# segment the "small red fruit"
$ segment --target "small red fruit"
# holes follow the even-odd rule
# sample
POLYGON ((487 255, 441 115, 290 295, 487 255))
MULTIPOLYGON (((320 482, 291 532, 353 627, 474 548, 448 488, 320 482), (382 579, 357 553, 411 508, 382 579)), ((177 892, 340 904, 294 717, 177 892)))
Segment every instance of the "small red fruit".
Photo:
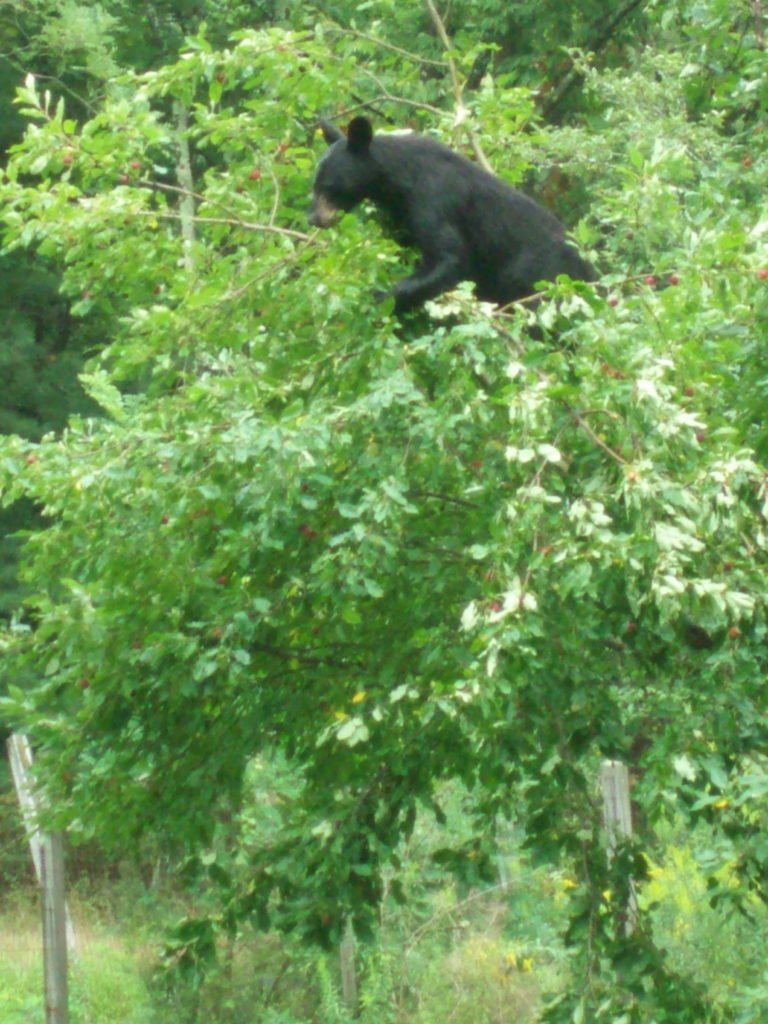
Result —
POLYGON ((249 174, 249 179, 253 181, 257 181, 261 179, 262 173, 258 168, 254 168, 249 174))
POLYGON ((733 563, 730 561, 725 561, 723 564, 723 572, 731 572, 734 567, 733 563))
POLYGON ((65 165, 71 165, 74 160, 74 155, 70 152, 65 152, 63 155, 62 160, 65 165))
POLYGON ((768 279, 768 268, 762 268, 757 271, 757 275, 758 279, 763 280, 768 279))
POLYGON ((84 677, 79 680, 79 686, 81 690, 85 690, 89 688, 90 682, 87 677, 84 677))
POLYGON ((502 611, 503 606, 501 601, 495 599, 490 606, 490 610, 494 613, 498 613, 502 611))
POLYGON ((657 282, 657 278, 653 275, 647 275, 644 279, 644 283, 650 287, 653 287, 657 282))
POLYGON ((668 278, 668 283, 673 286, 678 285, 680 280, 677 274, 671 274, 668 278))
POLYGON ((607 301, 608 301, 609 306, 614 307, 618 306, 618 298, 615 296, 610 296, 607 301))
POLYGON ((228 584, 230 578, 226 574, 222 574, 217 577, 216 581, 218 584, 223 586, 228 584))
POLYGON ((33 454, 29 453, 31 454, 27 455, 25 461, 27 465, 34 465, 37 461, 37 457, 33 454))
POLYGON ((697 442, 702 443, 706 440, 706 430, 697 430, 695 435, 697 442))
POLYGON ((118 179, 118 183, 124 185, 130 183, 130 177, 126 174, 121 174, 118 179))
POLYGON ((683 394, 687 397, 693 397, 695 393, 695 389, 690 385, 683 388, 683 394))
POLYGON ((277 148, 279 153, 285 153, 288 148, 288 143, 286 142, 283 142, 279 143, 277 148))
POLYGON ((746 168, 751 167, 752 161, 751 157, 747 155, 742 160, 742 165, 746 168))
POLYGON ((731 626, 728 630, 728 636, 732 639, 738 638, 741 634, 741 630, 736 626, 731 626))
POLYGON ((130 168, 133 170, 139 170, 142 168, 142 164, 139 160, 135 160, 130 163, 130 168))
POLYGON ((161 524, 166 526, 169 522, 169 518, 166 514, 161 517, 161 524))

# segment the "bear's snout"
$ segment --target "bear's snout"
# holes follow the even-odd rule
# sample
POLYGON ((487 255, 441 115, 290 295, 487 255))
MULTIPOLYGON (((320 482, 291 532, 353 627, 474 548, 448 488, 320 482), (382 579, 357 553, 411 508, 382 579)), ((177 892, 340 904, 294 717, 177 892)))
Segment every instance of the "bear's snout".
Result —
POLYGON ((314 196, 308 219, 310 225, 321 228, 328 228, 338 219, 339 211, 321 193, 314 196))

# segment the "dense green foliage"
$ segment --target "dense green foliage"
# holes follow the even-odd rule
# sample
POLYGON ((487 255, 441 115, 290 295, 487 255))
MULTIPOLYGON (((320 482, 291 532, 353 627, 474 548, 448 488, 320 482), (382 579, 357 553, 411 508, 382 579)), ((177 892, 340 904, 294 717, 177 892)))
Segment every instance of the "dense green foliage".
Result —
MULTIPOLYGON (((472 828, 433 854, 468 884, 490 877, 498 822, 513 817, 533 851, 571 867, 578 879, 566 940, 574 959, 571 981, 545 1011, 546 1021, 692 1021, 735 1018, 727 994, 707 992, 658 949, 649 913, 628 936, 625 911, 630 875, 642 884, 657 821, 678 813, 709 822, 716 836, 705 866, 714 898, 748 911, 766 896, 766 577, 765 357, 768 338, 768 209, 766 203, 764 20, 759 4, 628 5, 607 39, 596 27, 603 5, 585 1, 566 16, 554 5, 457 4, 452 12, 455 49, 445 53, 427 9, 414 3, 353 11, 347 3, 264 12, 264 26, 220 35, 229 4, 211 4, 212 29, 186 38, 181 56, 143 50, 122 4, 100 6, 103 34, 87 50, 115 65, 81 66, 67 89, 28 76, 17 92, 27 127, 0 177, 0 204, 9 274, 33 259, 52 280, 93 353, 79 380, 99 416, 80 410, 55 434, 11 422, 0 450, 0 484, 6 505, 27 501, 45 517, 26 542, 22 574, 30 596, 6 637, 7 719, 32 733, 53 814, 75 832, 124 850, 146 835, 198 858, 217 894, 218 912, 183 927, 179 942, 204 954, 216 934, 254 920, 330 944, 350 918, 362 935, 374 926, 383 897, 403 897, 397 867, 419 811, 442 819, 445 783, 460 784, 472 828), (319 151, 317 112, 342 116, 363 108, 482 152, 509 182, 537 184, 604 275, 599 286, 563 282, 505 313, 479 307, 465 288, 399 325, 370 296, 407 258, 367 214, 348 216, 329 234, 306 233, 307 193, 319 151), (605 756, 630 763, 642 824, 636 844, 607 859, 594 780, 605 756), (254 758, 285 758, 288 768, 271 830, 249 828, 254 758)), ((84 5, 35 4, 43 23, 29 51, 50 54, 51 16, 74 18, 84 5)), ((14 343, 32 344, 20 295, 14 343)))

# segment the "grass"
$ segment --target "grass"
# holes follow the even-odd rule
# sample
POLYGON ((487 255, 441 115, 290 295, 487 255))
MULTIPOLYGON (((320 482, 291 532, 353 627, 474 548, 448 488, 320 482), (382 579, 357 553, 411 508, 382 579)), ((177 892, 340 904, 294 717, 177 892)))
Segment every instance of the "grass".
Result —
MULTIPOLYGON (((75 925, 78 948, 70 963, 70 1024, 152 1024, 155 1018, 145 979, 147 956, 141 949, 132 948, 108 930, 88 924, 75 913, 75 925)), ((0 916, 0 1024, 44 1024, 43 970, 40 931, 33 900, 18 901, 0 916)))

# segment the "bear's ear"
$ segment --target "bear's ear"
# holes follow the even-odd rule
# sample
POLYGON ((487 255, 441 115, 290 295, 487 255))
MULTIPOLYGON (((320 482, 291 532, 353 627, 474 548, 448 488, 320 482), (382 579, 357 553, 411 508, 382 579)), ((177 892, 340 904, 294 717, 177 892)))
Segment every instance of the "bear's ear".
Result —
POLYGON ((345 137, 341 130, 329 122, 324 120, 320 120, 319 124, 326 142, 329 146, 345 137))
POLYGON ((348 126, 347 132, 348 146, 350 151, 354 153, 364 153, 368 148, 373 138, 373 130, 370 121, 366 118, 361 116, 353 119, 348 126))

